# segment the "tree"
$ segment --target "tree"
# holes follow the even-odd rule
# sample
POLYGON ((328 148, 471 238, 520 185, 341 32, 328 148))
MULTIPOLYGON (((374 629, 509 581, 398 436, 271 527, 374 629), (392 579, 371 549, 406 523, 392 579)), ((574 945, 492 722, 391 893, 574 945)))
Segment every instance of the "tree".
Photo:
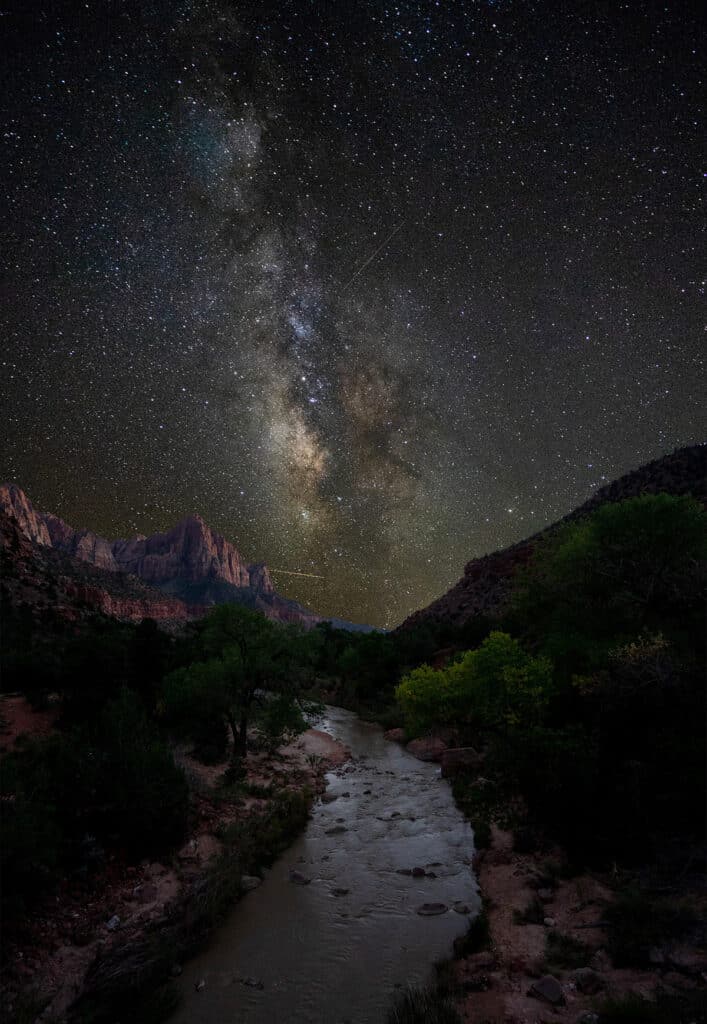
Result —
POLYGON ((645 631, 676 633, 700 630, 704 579, 704 559, 707 554, 707 516, 699 503, 691 498, 658 493, 604 505, 587 518, 565 526, 540 546, 528 569, 517 582, 510 621, 557 662, 566 674, 606 663, 609 650, 619 643, 629 642, 645 631))
POLYGON ((402 708, 408 733, 415 735, 439 725, 454 726, 463 730, 491 730, 504 732, 521 725, 525 728, 541 721, 546 707, 553 693, 552 664, 545 658, 532 657, 525 652, 518 642, 505 633, 494 630, 476 650, 465 652, 457 661, 437 671, 424 664, 405 676, 396 690, 396 696, 402 708))
POLYGON ((262 710, 265 730, 272 737, 273 722, 283 722, 283 731, 301 731, 305 721, 292 712, 307 671, 306 646, 298 630, 279 626, 258 613, 237 605, 222 605, 213 610, 204 622, 197 646, 201 659, 168 675, 163 688, 165 712, 173 725, 195 738, 227 724, 233 736, 233 765, 241 763, 248 749, 248 731, 256 711, 262 710), (274 699, 277 703, 275 708, 270 706, 274 699))

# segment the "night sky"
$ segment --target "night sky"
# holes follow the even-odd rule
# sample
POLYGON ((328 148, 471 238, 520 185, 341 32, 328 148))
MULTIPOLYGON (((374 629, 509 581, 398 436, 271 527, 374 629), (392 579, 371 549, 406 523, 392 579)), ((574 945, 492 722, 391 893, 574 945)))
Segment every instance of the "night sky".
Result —
POLYGON ((552 2, 266 2, 22 3, 12 0, 0 12, 8 52, 2 78, 2 410, 0 478, 17 481, 39 507, 111 537, 154 532, 197 510, 250 559, 325 579, 274 575, 279 591, 323 613, 389 627, 455 582, 468 559, 528 535, 578 505, 603 483, 680 445, 704 440, 701 230, 701 34, 696 4, 552 2))

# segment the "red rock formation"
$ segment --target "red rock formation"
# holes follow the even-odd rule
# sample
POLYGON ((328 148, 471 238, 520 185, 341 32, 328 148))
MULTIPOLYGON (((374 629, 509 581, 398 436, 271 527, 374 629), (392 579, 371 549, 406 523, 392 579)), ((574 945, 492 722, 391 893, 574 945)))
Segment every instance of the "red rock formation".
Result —
POLYGON ((75 530, 61 519, 49 513, 43 515, 53 547, 75 557, 106 570, 116 571, 119 567, 114 557, 111 544, 103 538, 89 530, 75 530))
POLYGON ((113 555, 118 566, 150 583, 160 584, 178 578, 196 582, 207 579, 219 579, 238 587, 251 587, 250 569, 238 551, 222 536, 213 532, 199 515, 195 515, 184 519, 168 532, 156 534, 146 538, 112 542, 113 555))
POLYGON ((312 627, 321 617, 276 593, 265 563, 248 564, 233 545, 210 528, 199 515, 186 518, 168 532, 110 542, 87 529, 76 530, 57 516, 38 512, 21 489, 11 484, 0 487, 0 514, 6 513, 4 545, 7 550, 23 550, 24 569, 15 575, 24 576, 32 593, 29 604, 48 605, 39 596, 42 591, 57 589, 65 618, 81 617, 85 606, 126 621, 138 621, 144 617, 181 622, 202 615, 213 602, 243 599, 270 618, 312 627), (58 556, 49 565, 49 553, 58 556), (59 556, 67 556, 60 565, 59 556), (151 587, 173 592, 165 593, 151 587))
POLYGON ((51 546, 52 542, 47 526, 41 513, 37 513, 32 504, 22 490, 15 484, 10 483, 0 485, 0 509, 16 519, 23 534, 35 543, 46 546, 51 546))

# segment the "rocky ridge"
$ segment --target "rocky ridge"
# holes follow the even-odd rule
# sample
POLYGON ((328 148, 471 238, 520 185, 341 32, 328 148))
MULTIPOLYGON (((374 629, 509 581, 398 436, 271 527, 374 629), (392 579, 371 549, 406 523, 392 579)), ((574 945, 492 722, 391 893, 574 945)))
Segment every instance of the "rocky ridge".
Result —
POLYGON ((460 626, 479 615, 495 616, 502 610, 509 595, 514 576, 530 559, 537 543, 566 523, 583 517, 605 503, 616 502, 646 494, 665 492, 677 495, 691 495, 707 506, 707 445, 696 445, 676 450, 671 454, 647 464, 600 489, 588 501, 556 523, 528 538, 499 551, 473 559, 466 564, 462 578, 446 593, 426 607, 412 614, 397 629, 413 628, 427 621, 453 623, 460 626))
POLYGON ((7 573, 13 581, 12 592, 24 591, 23 603, 44 607, 47 593, 58 593, 65 618, 81 617, 84 606, 126 621, 138 621, 145 617, 179 622, 198 617, 211 605, 228 602, 244 604, 278 621, 297 623, 310 627, 321 621, 321 617, 275 592, 268 568, 264 563, 248 563, 233 545, 210 528, 199 515, 187 517, 164 533, 110 541, 87 529, 77 530, 53 514, 39 512, 17 484, 0 484, 0 540, 4 549, 7 573), (24 582, 20 589, 16 584, 21 578, 24 582))

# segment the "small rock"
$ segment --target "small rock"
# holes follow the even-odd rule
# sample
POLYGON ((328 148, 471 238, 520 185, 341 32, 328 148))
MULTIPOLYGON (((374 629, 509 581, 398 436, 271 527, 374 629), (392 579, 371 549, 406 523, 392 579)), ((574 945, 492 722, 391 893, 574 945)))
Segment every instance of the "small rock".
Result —
POLYGON ((384 734, 384 739, 394 742, 403 743, 405 738, 405 733, 403 728, 394 728, 386 731, 384 734))
POLYGON ((554 928, 556 924, 556 920, 551 917, 544 917, 543 923, 546 927, 550 928, 554 928))
POLYGON ((262 991, 264 988, 264 983, 257 979, 250 977, 244 977, 237 980, 242 984, 247 987, 254 988, 262 991))
POLYGON ((471 908, 464 902, 459 901, 454 903, 452 909, 457 913, 461 915, 467 915, 471 913, 471 908))
POLYGON ((120 917, 117 915, 113 915, 106 924, 106 928, 110 931, 114 931, 119 928, 121 921, 120 917))
POLYGON ((563 1005, 565 1001, 563 991, 559 981, 553 975, 545 975, 532 984, 528 994, 537 998, 541 999, 554 1006, 563 1005))
POLYGON ((448 909, 447 905, 443 903, 426 903, 417 908, 417 914, 421 916, 437 916, 446 913, 448 909))
POLYGON ((572 976, 578 991, 584 994, 591 995, 595 994, 604 988, 604 981, 597 972, 590 968, 581 968, 574 971, 572 976))
POLYGON ((411 870, 412 877, 418 878, 425 877, 426 873, 424 868, 416 866, 411 870))
POLYGON ((608 954, 605 950, 600 948, 593 955, 590 960, 589 965, 594 970, 599 972, 608 970, 612 967, 610 958, 608 954))
POLYGON ((257 888, 262 884, 262 880, 258 876, 242 875, 240 883, 241 892, 248 892, 257 888))
POLYGON ((325 792, 321 797, 321 802, 325 804, 331 803, 338 799, 337 795, 329 792, 325 792))
POLYGON ((332 895, 336 897, 340 897, 344 896, 348 894, 350 890, 346 888, 333 888, 332 891, 332 895))
POLYGON ((446 744, 438 738, 423 738, 410 741, 406 747, 407 751, 420 760, 425 761, 440 761, 443 752, 446 748, 446 744))
POLYGON ((206 986, 206 982, 203 978, 196 982, 194 987, 195 991, 199 992, 204 990, 206 986))
POLYGON ((311 879, 305 876, 299 872, 295 870, 291 869, 289 873, 289 879, 291 883, 304 886, 310 884, 311 879))
POLYGON ((350 798, 350 793, 349 791, 345 791, 341 793, 341 797, 344 798, 350 798))
POLYGON ((329 829, 325 830, 325 834, 330 836, 344 833, 348 831, 346 827, 342 825, 337 825, 329 829))

